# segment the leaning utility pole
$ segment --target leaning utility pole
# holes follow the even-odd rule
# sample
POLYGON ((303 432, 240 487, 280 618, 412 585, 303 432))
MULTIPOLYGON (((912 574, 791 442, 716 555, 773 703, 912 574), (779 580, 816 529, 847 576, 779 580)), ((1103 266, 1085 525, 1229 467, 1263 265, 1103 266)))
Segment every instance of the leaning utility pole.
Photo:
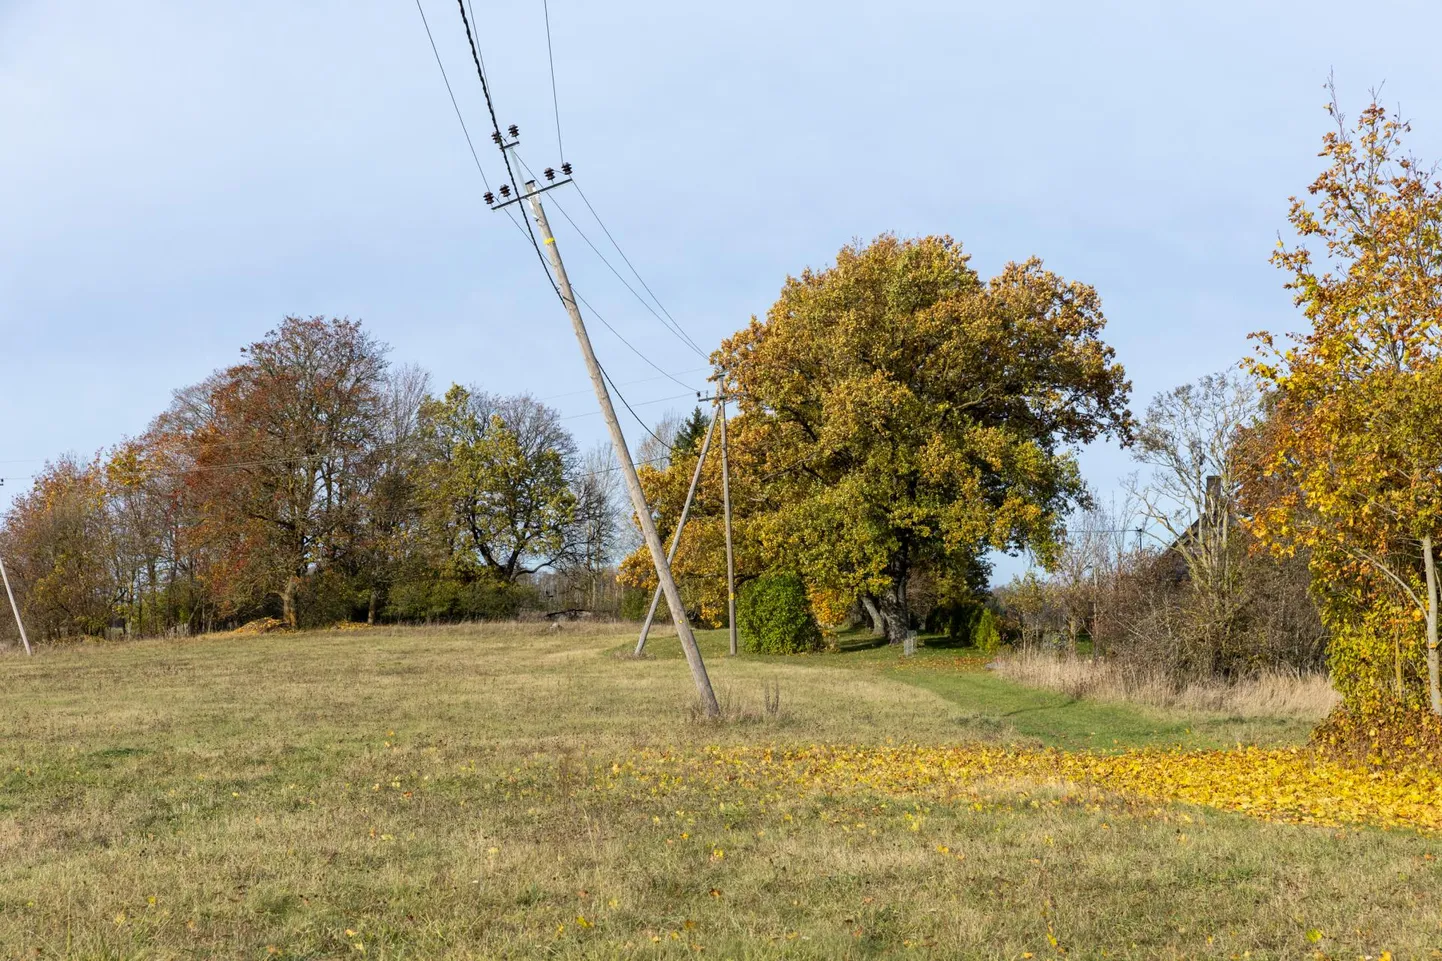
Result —
MULTIPOLYGON (((678 550, 681 539, 697 489, 711 441, 716 429, 717 419, 714 415, 700 449, 697 463, 667 556, 667 564, 673 563, 678 550)), ((658 580, 646 617, 643 623, 634 653, 638 656, 642 654, 662 595, 662 587, 658 580)))
MULTIPOLYGON (((570 316, 601 410, 606 422, 628 491, 665 595, 706 716, 719 716, 720 709, 684 609, 683 603, 669 565, 664 546, 659 536, 619 422, 550 227, 540 200, 536 182, 528 179, 524 185, 524 194, 541 235, 561 298, 570 316)), ((512 143, 503 146, 514 170, 522 169, 518 159, 511 153, 516 145, 512 143)), ((517 135, 511 127, 512 138, 517 135)))
MULTIPOLYGON (((514 123, 505 128, 510 140, 502 133, 489 86, 472 29, 465 0, 458 0, 458 7, 491 122, 493 140, 505 161, 507 179, 497 188, 503 202, 498 203, 489 188, 482 197, 491 209, 500 209, 526 199, 544 243, 550 264, 549 278, 570 316, 634 509, 667 601, 706 717, 718 717, 721 711, 692 631, 643 490, 596 357, 552 233, 538 194, 569 182, 572 166, 562 158, 560 169, 565 178, 556 183, 556 171, 548 166, 542 171, 548 185, 538 187, 534 176, 521 184, 520 171, 527 169, 516 152, 520 130, 514 123)), ((541 249, 528 225, 527 234, 539 257, 541 249)))
POLYGON ((729 643, 729 654, 735 657, 738 653, 736 614, 736 600, 732 530, 732 514, 729 487, 729 474, 727 424, 725 384, 722 380, 719 406, 721 427, 722 479, 727 576, 729 643))
POLYGON ((33 651, 28 641, 22 619, 9 582, 2 558, 0 558, 0 580, 3 580, 4 585, 20 635, 27 656, 33 656, 33 651))

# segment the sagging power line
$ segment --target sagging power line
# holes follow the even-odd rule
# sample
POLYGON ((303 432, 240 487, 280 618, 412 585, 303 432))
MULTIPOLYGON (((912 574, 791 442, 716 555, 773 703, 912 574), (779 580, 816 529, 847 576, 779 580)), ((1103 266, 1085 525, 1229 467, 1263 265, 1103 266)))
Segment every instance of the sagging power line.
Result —
MULTIPOLYGON (((519 143, 519 128, 512 123, 503 135, 464 1, 456 0, 492 123, 492 138, 502 154, 510 183, 499 186, 500 201, 488 190, 485 199, 496 210, 524 200, 529 206, 534 227, 527 221, 528 237, 546 269, 547 278, 567 311, 607 425, 626 487, 665 596, 706 716, 717 716, 721 712, 661 541, 612 401, 607 379, 596 356, 543 206, 540 194, 567 184, 566 178, 557 183, 555 169, 548 167, 542 172, 548 182, 542 187, 535 178, 519 181, 520 158, 514 153, 519 143), (544 255, 537 239, 538 231, 546 248, 544 255)), ((570 162, 561 159, 561 173, 568 178, 571 172, 570 162)))

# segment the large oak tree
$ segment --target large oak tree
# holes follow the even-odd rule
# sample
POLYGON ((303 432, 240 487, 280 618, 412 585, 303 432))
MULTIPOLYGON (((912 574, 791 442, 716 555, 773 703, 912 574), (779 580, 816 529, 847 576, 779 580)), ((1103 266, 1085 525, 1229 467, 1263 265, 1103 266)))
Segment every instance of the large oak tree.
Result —
POLYGON ((788 279, 770 312, 725 342, 715 358, 742 410, 732 437, 741 462, 757 472, 750 530, 769 566, 796 569, 815 591, 862 600, 877 611, 889 638, 898 641, 909 627, 908 581, 922 567, 941 578, 973 578, 979 557, 989 550, 1032 551, 1045 562, 1053 559, 1067 511, 1087 498, 1073 450, 1100 437, 1129 438, 1128 381, 1101 336, 1105 322, 1096 290, 1045 271, 1037 259, 1011 264, 989 281, 977 274, 960 244, 946 236, 904 240, 887 234, 868 246, 843 247, 833 266, 788 279))

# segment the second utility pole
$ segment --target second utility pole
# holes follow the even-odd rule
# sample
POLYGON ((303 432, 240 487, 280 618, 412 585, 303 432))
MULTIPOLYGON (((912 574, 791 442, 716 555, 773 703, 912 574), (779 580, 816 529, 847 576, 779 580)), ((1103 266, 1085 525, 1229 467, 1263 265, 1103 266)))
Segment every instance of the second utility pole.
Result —
POLYGON ((703 712, 710 717, 720 716, 720 708, 687 618, 683 603, 669 565, 665 548, 659 536, 613 405, 539 197, 534 180, 524 183, 525 195, 544 243, 561 297, 570 316, 602 413, 605 418, 631 500, 652 558, 701 701, 703 712))
POLYGON ((719 391, 720 401, 720 429, 725 540, 727 569, 729 652, 731 656, 736 656, 738 652, 736 614, 736 601, 732 528, 732 516, 729 486, 729 472, 725 383, 723 373, 719 391))

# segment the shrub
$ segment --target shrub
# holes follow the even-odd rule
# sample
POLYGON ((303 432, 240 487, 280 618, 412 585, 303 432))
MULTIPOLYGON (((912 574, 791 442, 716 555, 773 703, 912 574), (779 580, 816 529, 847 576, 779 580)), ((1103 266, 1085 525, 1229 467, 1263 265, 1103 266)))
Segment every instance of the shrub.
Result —
POLYGON ((313 629, 364 617, 367 596, 355 582, 338 572, 326 570, 303 579, 296 592, 297 626, 303 629, 313 629))
POLYGON ((1337 707, 1313 732, 1311 743, 1325 755, 1340 761, 1382 768, 1404 768, 1413 766, 1435 770, 1442 761, 1442 719, 1426 710, 1393 700, 1363 706, 1354 704, 1337 707))
MULTIPOLYGON (((619 616, 624 620, 642 621, 648 612, 653 591, 644 590, 632 587, 622 587, 619 608, 619 616)), ((658 613, 664 610, 664 604, 658 607, 658 613)))
POLYGON ((996 653, 1000 650, 1002 639, 999 620, 993 611, 988 608, 983 608, 975 621, 971 636, 973 644, 979 652, 990 655, 996 653))
POLYGON ((938 604, 928 613, 924 622, 924 629, 931 634, 946 634, 949 640, 955 643, 969 641, 973 636, 984 606, 971 599, 953 599, 938 604))
POLYGON ((388 618, 405 621, 426 621, 485 620, 514 618, 523 608, 537 606, 539 601, 535 590, 526 586, 509 584, 489 578, 466 582, 447 577, 433 580, 402 581, 391 589, 385 613, 388 618))
POLYGON ((738 594, 737 627, 748 651, 753 653, 786 654, 818 650, 823 644, 822 634, 813 613, 804 582, 797 576, 792 574, 764 575, 747 583, 738 594))

